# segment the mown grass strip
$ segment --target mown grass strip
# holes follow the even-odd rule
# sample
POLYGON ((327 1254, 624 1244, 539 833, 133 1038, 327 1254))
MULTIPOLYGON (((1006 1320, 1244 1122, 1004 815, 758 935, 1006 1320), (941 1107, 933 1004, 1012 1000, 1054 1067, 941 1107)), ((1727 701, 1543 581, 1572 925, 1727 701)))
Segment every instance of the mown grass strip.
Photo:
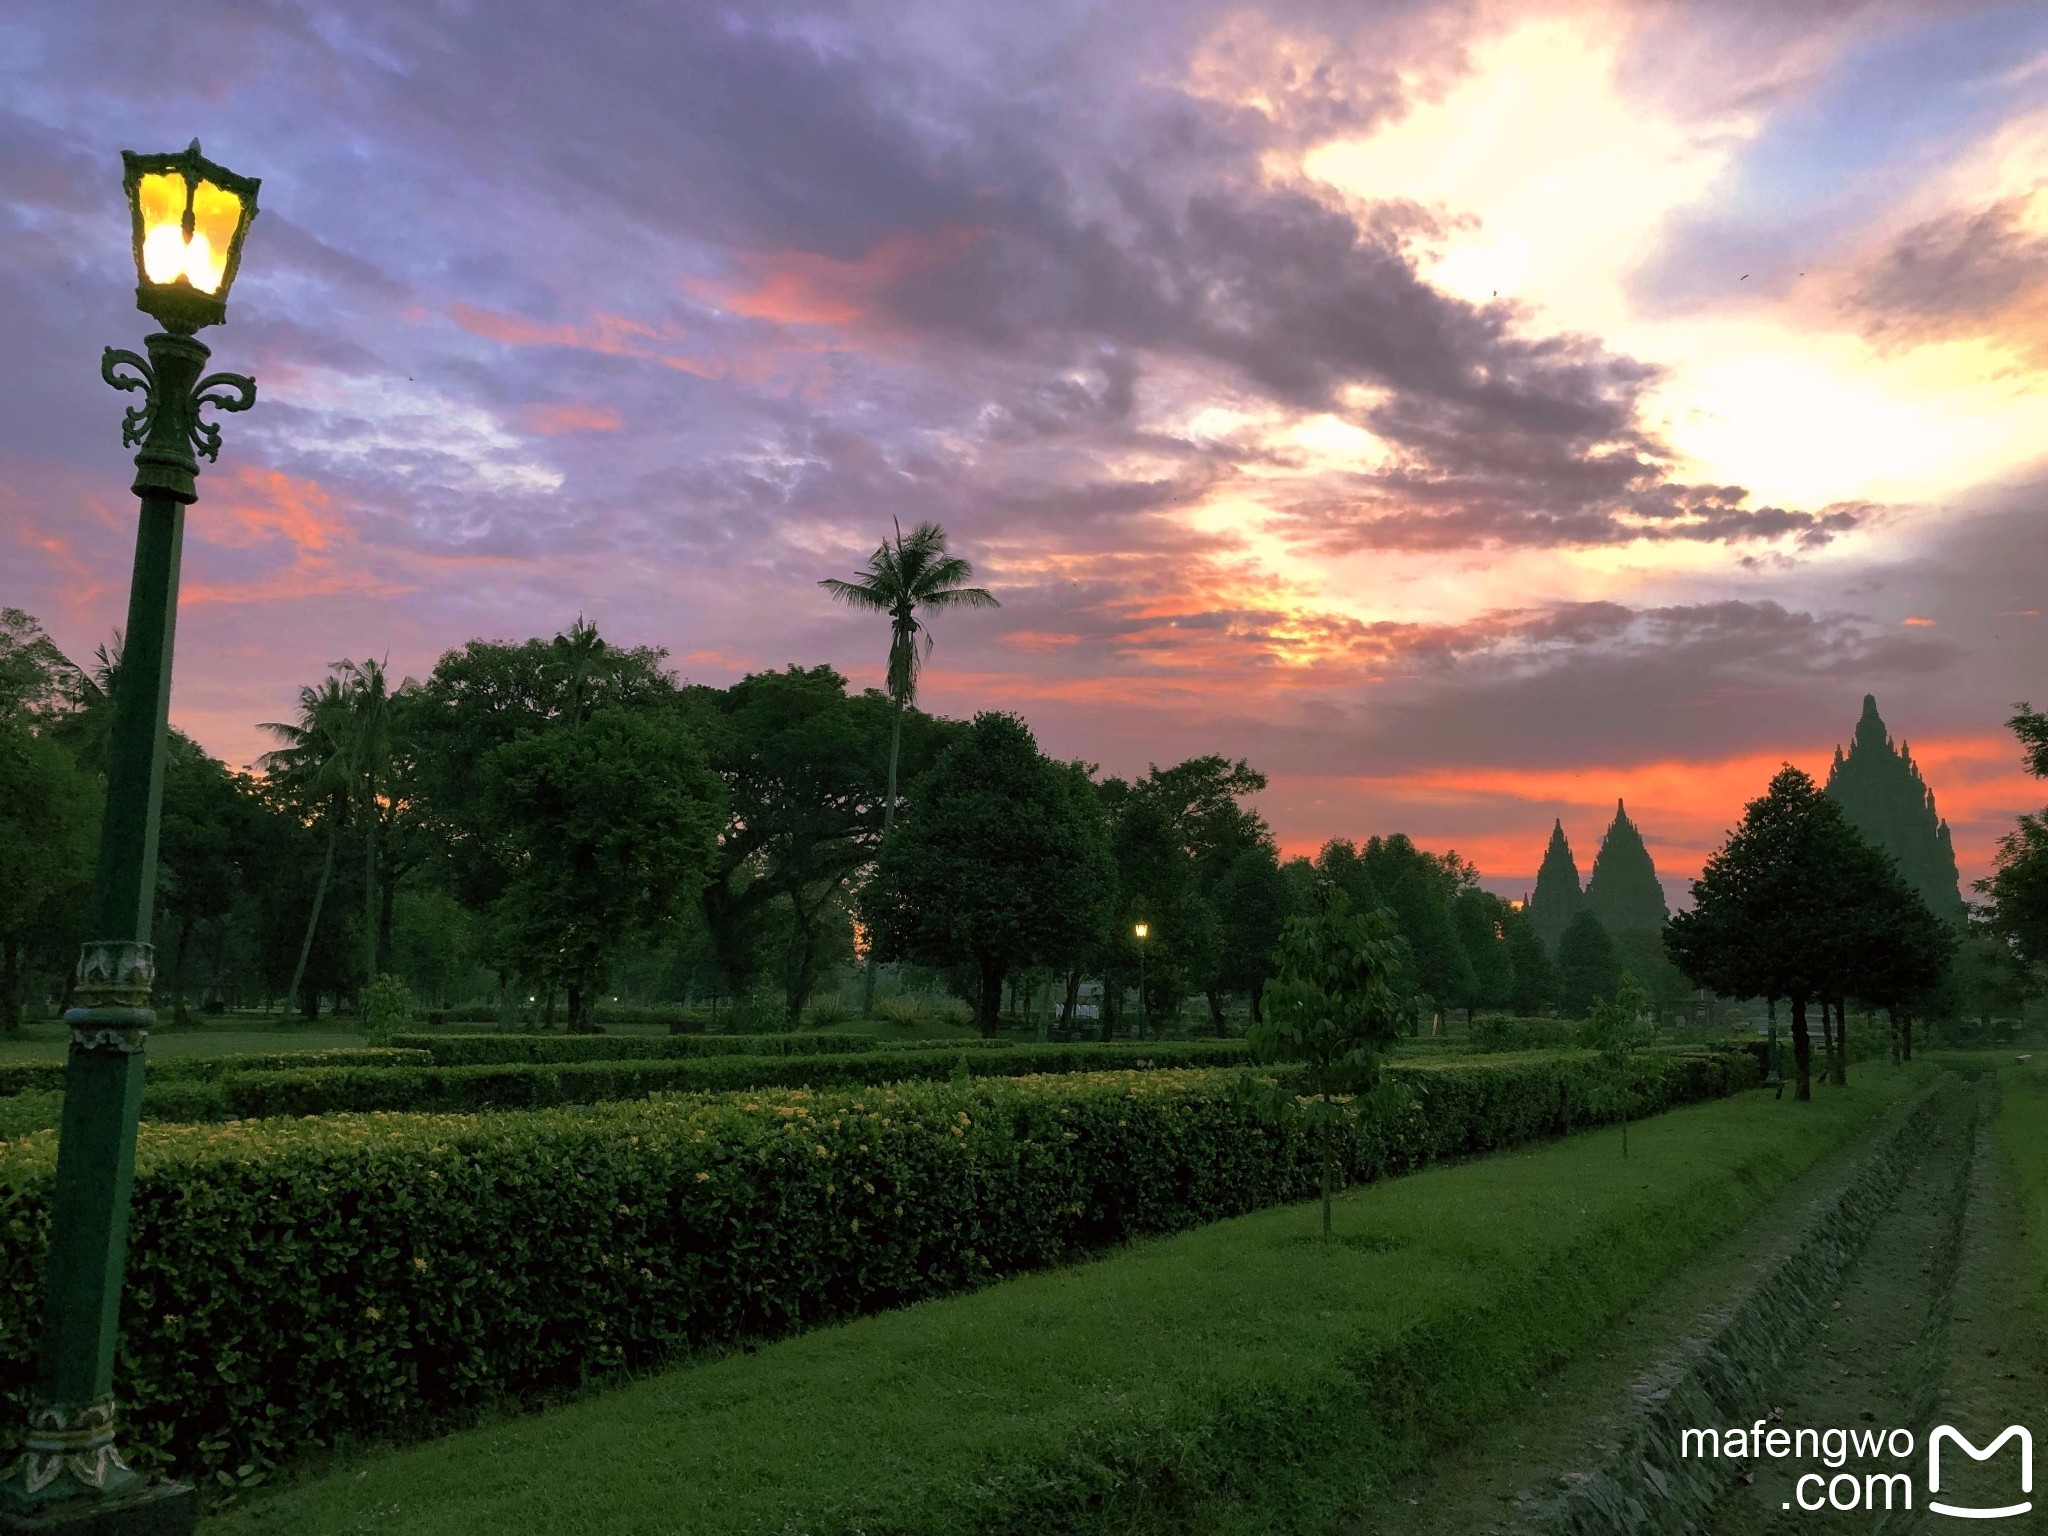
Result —
POLYGON ((1908 1070, 1795 1105, 1758 1093, 1672 1112, 1637 1129, 1626 1161, 1611 1130, 1374 1185, 1339 1199, 1336 1244, 1320 1244, 1310 1206, 1282 1208, 1143 1243, 1111 1258, 889 1313, 637 1382, 575 1405, 373 1457, 209 1523, 211 1532, 302 1536, 533 1529, 569 1536, 774 1532, 797 1536, 947 1536, 976 1532, 1159 1532, 1236 1527, 1304 1532, 1327 1529, 1353 1494, 1413 1466, 1429 1447, 1500 1410, 1680 1265, 1750 1213, 1922 1075, 1908 1070), (1343 1477, 1301 1477, 1341 1456, 1343 1477))

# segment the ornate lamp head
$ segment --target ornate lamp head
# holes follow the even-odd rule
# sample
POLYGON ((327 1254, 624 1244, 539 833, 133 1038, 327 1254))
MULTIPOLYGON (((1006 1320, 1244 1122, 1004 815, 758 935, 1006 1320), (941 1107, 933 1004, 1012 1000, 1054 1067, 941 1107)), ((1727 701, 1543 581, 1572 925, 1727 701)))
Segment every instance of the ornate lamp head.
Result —
POLYGON ((137 306, 173 334, 189 335, 204 326, 224 322, 227 296, 237 273, 243 240, 255 210, 259 179, 240 176, 202 157, 197 138, 180 153, 146 155, 123 151, 124 185, 131 210, 138 277, 137 306))
POLYGON ((1149 934, 1149 927, 1147 923, 1140 922, 1134 925, 1134 935, 1139 940, 1145 940, 1149 934))

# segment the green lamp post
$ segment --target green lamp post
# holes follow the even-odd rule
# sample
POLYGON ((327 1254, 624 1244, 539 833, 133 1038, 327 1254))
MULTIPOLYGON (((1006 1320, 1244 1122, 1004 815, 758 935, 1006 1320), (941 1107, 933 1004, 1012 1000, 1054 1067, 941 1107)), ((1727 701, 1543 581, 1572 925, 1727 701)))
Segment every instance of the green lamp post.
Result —
POLYGON ((123 443, 139 447, 132 489, 141 502, 124 652, 114 697, 102 839, 94 886, 92 940, 83 946, 66 1021, 71 1031, 51 1212, 44 1319, 24 1452, 0 1485, 0 1531, 62 1533, 66 1536, 168 1536, 191 1531, 197 1510, 191 1485, 150 1480, 126 1465, 119 1451, 112 1382, 135 1150, 153 976, 151 923, 184 507, 196 500, 197 457, 216 458, 221 434, 199 409, 247 410, 256 396, 252 378, 202 371, 211 352, 192 333, 222 320, 260 184, 206 160, 196 140, 181 154, 123 155, 138 274, 137 306, 164 327, 145 341, 147 356, 106 348, 101 374, 115 388, 143 391, 143 404, 124 413, 123 443))
POLYGON ((1145 980, 1145 942, 1149 935, 1149 923, 1139 922, 1133 926, 1140 962, 1140 1038, 1150 1038, 1149 1004, 1145 980))

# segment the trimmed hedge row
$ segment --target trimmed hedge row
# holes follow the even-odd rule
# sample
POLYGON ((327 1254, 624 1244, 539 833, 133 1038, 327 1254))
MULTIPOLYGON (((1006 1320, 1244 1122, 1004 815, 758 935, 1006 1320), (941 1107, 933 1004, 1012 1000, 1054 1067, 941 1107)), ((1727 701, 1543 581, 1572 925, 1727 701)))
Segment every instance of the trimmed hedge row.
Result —
POLYGON ((435 1066, 450 1066, 674 1059, 726 1054, 757 1056, 804 1055, 885 1050, 962 1048, 975 1049, 1004 1043, 979 1036, 953 1040, 885 1041, 875 1036, 843 1033, 793 1032, 784 1034, 639 1036, 507 1034, 402 1034, 394 1036, 393 1045, 429 1053, 435 1066))
POLYGON ((143 1118, 167 1122, 214 1121, 374 1111, 448 1113, 540 1108, 641 1098, 657 1092, 684 1093, 756 1088, 853 1086, 954 1076, 965 1062, 975 1076, 1007 1076, 1101 1070, 1239 1065, 1251 1060, 1242 1042, 1169 1043, 1007 1047, 954 1054, 923 1049, 837 1053, 819 1056, 710 1056, 675 1060, 607 1061, 455 1067, 322 1068, 230 1074, 211 1082, 175 1082, 145 1085, 143 1118))
MULTIPOLYGON (((365 1068, 431 1065, 432 1058, 420 1049, 344 1047, 294 1052, 228 1054, 212 1057, 152 1058, 145 1071, 148 1081, 211 1082, 240 1072, 338 1068, 365 1068)), ((65 1061, 61 1060, 0 1063, 0 1098, 30 1092, 62 1091, 65 1084, 65 1061)))
MULTIPOLYGON (((498 1401, 575 1388, 595 1376, 658 1364, 686 1350, 778 1334, 983 1283, 1140 1234, 1173 1230, 1307 1195, 1316 1183, 1320 1146, 1303 1120, 1264 1121, 1221 1071, 1145 1071, 813 1091, 775 1090, 496 1116, 351 1116, 218 1127, 145 1125, 139 1140, 117 1386, 131 1460, 190 1475, 269 1467, 304 1447, 429 1432, 498 1401)), ((1413 1094, 1404 1108, 1361 1117, 1341 1132, 1340 1160, 1352 1179, 1374 1179, 1450 1155, 1511 1145, 1595 1122, 1603 1073, 1590 1056, 1394 1068, 1413 1094)), ((0 1147, 0 1456, 17 1448, 31 1377, 55 1138, 42 1134, 0 1147)), ((1657 1054, 1647 1109, 1714 1097, 1755 1083, 1749 1062, 1732 1054, 1657 1054)))

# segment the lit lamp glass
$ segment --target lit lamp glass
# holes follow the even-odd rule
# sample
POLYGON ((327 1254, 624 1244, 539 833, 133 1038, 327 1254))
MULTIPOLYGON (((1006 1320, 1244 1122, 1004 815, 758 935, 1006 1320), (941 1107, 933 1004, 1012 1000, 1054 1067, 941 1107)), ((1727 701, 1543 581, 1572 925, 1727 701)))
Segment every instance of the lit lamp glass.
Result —
POLYGON ((131 210, 138 279, 137 306, 175 334, 189 334, 204 326, 224 322, 226 301, 238 267, 243 240, 255 211, 259 180, 238 175, 203 157, 196 138, 183 153, 148 155, 124 152, 125 185, 131 210))
POLYGON ((1141 922, 1136 924, 1134 928, 1134 933, 1136 938, 1142 940, 1148 937, 1149 931, 1149 925, 1141 922))

